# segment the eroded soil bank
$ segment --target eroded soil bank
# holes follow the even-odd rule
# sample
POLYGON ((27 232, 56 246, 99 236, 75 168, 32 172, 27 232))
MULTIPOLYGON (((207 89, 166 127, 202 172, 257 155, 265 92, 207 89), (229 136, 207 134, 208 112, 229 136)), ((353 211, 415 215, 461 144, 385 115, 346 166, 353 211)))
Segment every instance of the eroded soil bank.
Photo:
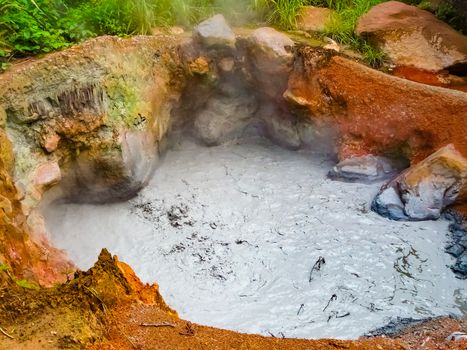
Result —
POLYGON ((453 319, 440 319, 421 324, 397 335, 393 335, 395 339, 383 338, 362 339, 355 341, 325 340, 306 340, 286 339, 242 334, 198 325, 178 318, 175 312, 166 306, 161 297, 156 286, 143 285, 128 266, 105 251, 100 254, 99 260, 95 266, 87 272, 77 273, 74 278, 65 284, 51 289, 29 290, 18 286, 12 282, 5 272, 1 272, 0 306, 1 342, 2 349, 16 350, 21 349, 164 349, 340 349, 384 349, 393 350, 410 348, 415 349, 464 349, 464 343, 447 341, 446 337, 454 331, 465 328, 467 322, 453 319))

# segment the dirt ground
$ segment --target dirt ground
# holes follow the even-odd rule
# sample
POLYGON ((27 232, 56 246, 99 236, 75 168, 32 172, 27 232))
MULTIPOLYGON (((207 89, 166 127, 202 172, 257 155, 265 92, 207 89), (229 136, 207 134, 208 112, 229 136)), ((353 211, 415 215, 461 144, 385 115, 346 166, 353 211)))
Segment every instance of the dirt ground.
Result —
POLYGON ((198 325, 178 318, 177 313, 166 305, 159 293, 157 285, 143 285, 128 265, 124 264, 104 250, 95 266, 86 272, 77 272, 74 278, 66 283, 47 289, 39 289, 19 282, 7 271, 0 272, 0 350, 36 349, 76 349, 105 350, 127 349, 131 350, 168 349, 320 349, 389 349, 467 349, 467 341, 460 342, 446 341, 446 337, 455 331, 467 331, 467 319, 462 320, 447 318, 433 320, 404 330, 390 337, 363 338, 355 341, 286 339, 244 334, 198 325))

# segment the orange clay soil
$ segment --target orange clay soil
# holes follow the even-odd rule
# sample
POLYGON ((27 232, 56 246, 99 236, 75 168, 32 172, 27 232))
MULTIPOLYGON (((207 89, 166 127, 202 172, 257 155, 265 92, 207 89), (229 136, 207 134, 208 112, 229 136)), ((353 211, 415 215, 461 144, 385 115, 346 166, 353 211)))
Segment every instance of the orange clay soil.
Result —
POLYGON ((460 91, 467 92, 467 78, 455 77, 443 72, 441 73, 427 71, 419 69, 412 67, 404 66, 400 66, 395 68, 392 72, 393 75, 399 77, 413 81, 421 83, 430 85, 443 87, 460 91))
POLYGON ((402 349, 467 349, 467 342, 446 342, 445 338, 454 331, 465 330, 467 324, 466 320, 438 319, 405 331, 396 340, 383 337, 351 341, 286 339, 243 334, 194 324, 180 319, 175 312, 166 305, 158 291, 157 285, 143 285, 128 265, 124 264, 104 250, 95 266, 86 272, 77 272, 74 279, 56 287, 47 289, 28 289, 32 286, 21 286, 7 270, 0 273, 0 349, 16 350, 23 349, 80 349, 85 348, 93 350, 134 349, 214 349, 379 349, 395 350, 402 349))

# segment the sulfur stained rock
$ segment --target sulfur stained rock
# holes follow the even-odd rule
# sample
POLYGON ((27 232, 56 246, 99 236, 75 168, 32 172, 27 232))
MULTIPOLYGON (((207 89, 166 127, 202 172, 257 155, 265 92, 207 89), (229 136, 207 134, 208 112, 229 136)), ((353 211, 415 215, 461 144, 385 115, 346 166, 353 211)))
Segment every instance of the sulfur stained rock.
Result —
POLYGON ((410 66, 429 71, 439 71, 457 65, 467 65, 467 37, 457 32, 445 23, 439 20, 432 13, 396 1, 388 1, 375 6, 359 19, 356 30, 358 34, 369 38, 378 45, 394 64, 400 66, 410 66))
POLYGON ((371 208, 383 216, 398 220, 434 220, 439 218, 443 209, 454 202, 459 198, 465 198, 467 191, 467 160, 451 145, 447 145, 426 159, 410 168, 384 186, 374 200, 371 208))
MULTIPOLYGON (((68 180, 64 193, 72 200, 79 191, 81 200, 102 201, 125 197, 138 191, 146 181, 157 160, 157 144, 163 140, 171 122, 170 112, 180 93, 184 78, 176 69, 178 62, 177 45, 182 39, 177 36, 158 35, 154 36, 138 36, 127 39, 111 37, 99 37, 64 51, 52 53, 42 58, 14 66, 0 76, 0 108, 8 117, 8 133, 14 144, 16 157, 15 176, 27 189, 34 177, 32 173, 37 167, 53 159, 63 167, 63 178, 68 180), (77 174, 82 167, 75 165, 79 162, 86 164, 86 181, 80 181, 77 174), (138 143, 128 141, 127 136, 134 132, 145 139, 138 143), (84 183, 101 185, 79 187, 84 183), (92 193, 97 188, 100 193, 92 193), (141 156, 136 153, 141 150, 141 156)), ((40 194, 29 191, 26 200, 32 205, 40 199, 40 194)))
POLYGON ((7 172, 11 172, 14 166, 15 159, 14 157, 13 148, 12 144, 4 130, 0 128, 0 160, 5 168, 7 172))
POLYGON ((304 47, 298 49, 294 67, 284 97, 319 129, 325 127, 336 129, 337 136, 337 152, 340 160, 371 154, 378 156, 389 156, 393 158, 407 158, 412 165, 422 160, 442 147, 450 143, 465 157, 467 157, 467 94, 452 90, 417 83, 391 76, 325 50, 304 47))
POLYGON ((61 171, 59 166, 56 161, 51 161, 41 165, 35 170, 34 175, 33 184, 41 188, 46 188, 56 184, 60 182, 61 178, 61 171))
POLYGON ((73 264, 65 257, 64 253, 55 248, 51 247, 43 237, 31 235, 31 229, 27 222, 28 218, 23 211, 22 206, 19 200, 20 196, 17 191, 16 187, 11 176, 5 168, 0 158, 0 262, 11 267, 11 272, 15 274, 18 278, 25 278, 44 286, 49 286, 58 281, 62 281, 66 276, 63 272, 73 267, 73 264))

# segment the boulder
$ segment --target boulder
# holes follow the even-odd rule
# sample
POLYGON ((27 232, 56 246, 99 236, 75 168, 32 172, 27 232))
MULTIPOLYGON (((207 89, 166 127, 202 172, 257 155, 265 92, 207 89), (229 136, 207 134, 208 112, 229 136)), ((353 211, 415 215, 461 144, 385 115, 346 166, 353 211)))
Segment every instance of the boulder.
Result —
POLYGON ((451 145, 447 145, 426 159, 410 168, 384 186, 374 200, 372 206, 373 210, 386 217, 397 220, 435 220, 439 218, 444 208, 455 202, 458 197, 464 198, 467 193, 467 160, 451 145))
POLYGON ((195 136, 207 145, 212 146, 221 144, 229 141, 240 135, 249 124, 253 118, 257 108, 257 103, 253 96, 245 94, 236 95, 236 89, 232 87, 224 87, 224 93, 231 89, 233 93, 229 97, 218 92, 208 100, 206 106, 199 111, 195 119, 193 131, 195 136))
POLYGON ((301 8, 298 15, 297 26, 299 30, 311 32, 324 32, 327 25, 331 22, 334 15, 334 11, 328 8, 317 7, 311 6, 305 6, 301 8))
POLYGON ((467 333, 461 332, 452 332, 446 339, 446 341, 467 341, 467 333))
POLYGON ((257 90, 268 97, 278 100, 282 100, 282 93, 286 90, 288 78, 294 57, 291 49, 295 44, 288 36, 269 27, 264 27, 254 30, 247 38, 247 43, 248 57, 250 64, 250 72, 258 88, 257 90))
POLYGON ((226 21, 223 15, 219 14, 204 21, 194 28, 193 31, 194 38, 207 48, 220 48, 225 47, 235 49, 236 37, 234 33, 226 21))
POLYGON ((286 148, 294 150, 299 149, 302 145, 301 136, 299 132, 299 125, 296 118, 289 113, 283 111, 275 105, 271 103, 262 103, 257 115, 264 127, 267 136, 274 142, 286 148))
POLYGON ((458 257, 455 264, 451 267, 453 271, 461 277, 463 278, 467 278, 467 251, 464 251, 464 253, 458 257))
POLYGON ((315 125, 315 129, 335 129, 337 136, 337 153, 340 160, 372 154, 376 156, 388 156, 392 158, 405 158, 412 164, 417 163, 451 142, 463 156, 467 158, 467 94, 457 91, 418 83, 395 77, 373 69, 325 50, 309 47, 298 48, 293 71, 289 80, 289 86, 284 96, 291 104, 300 109, 302 115, 315 125))
POLYGON ((56 161, 52 161, 42 164, 35 170, 34 175, 33 184, 41 188, 46 188, 56 184, 60 182, 61 178, 61 171, 59 166, 56 161))
POLYGON ((366 155, 362 156, 345 159, 332 168, 328 174, 331 179, 353 182, 370 182, 384 180, 392 177, 396 175, 401 167, 401 164, 396 164, 396 162, 381 156, 366 155))
POLYGON ((48 188, 47 177, 41 171, 34 173, 43 165, 50 169, 50 162, 55 162, 54 173, 60 163, 64 193, 70 200, 87 201, 104 201, 126 198, 140 189, 147 179, 157 159, 158 144, 163 140, 171 122, 171 108, 177 100, 185 77, 173 67, 179 67, 177 46, 184 38, 161 36, 137 36, 127 39, 112 37, 99 37, 69 49, 53 53, 36 60, 13 66, 3 74, 0 82, 0 120, 5 113, 8 119, 7 132, 13 143, 15 156, 15 178, 26 190, 24 202, 30 207, 34 207, 41 198, 41 188, 48 188))
POLYGON ((275 71, 277 68, 272 65, 271 62, 280 63, 289 63, 293 59, 293 55, 291 49, 294 45, 294 43, 287 35, 269 27, 263 27, 257 29, 250 34, 247 39, 249 44, 250 52, 254 53, 254 62, 257 63, 257 67, 266 71, 275 71), (267 61, 262 65, 261 58, 267 61))
POLYGON ((467 37, 457 32, 445 23, 437 19, 434 15, 427 11, 395 1, 388 1, 375 6, 358 20, 356 31, 359 35, 367 37, 379 47, 396 66, 411 66, 430 71, 439 71, 454 66, 467 64, 467 37))

